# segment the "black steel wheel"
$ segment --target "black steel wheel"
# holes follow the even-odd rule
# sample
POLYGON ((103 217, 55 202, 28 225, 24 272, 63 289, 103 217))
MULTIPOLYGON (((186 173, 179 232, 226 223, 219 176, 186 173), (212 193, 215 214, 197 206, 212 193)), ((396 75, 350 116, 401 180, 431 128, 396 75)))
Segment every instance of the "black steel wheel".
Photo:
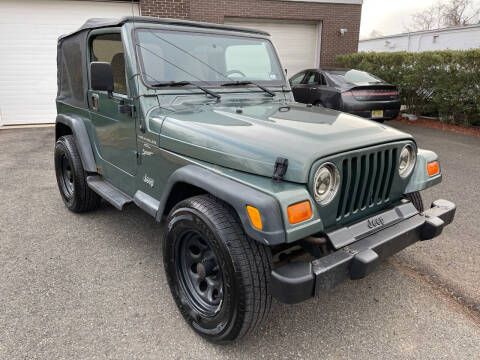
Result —
POLYGON ((64 193, 66 197, 70 198, 73 194, 73 172, 71 167, 70 162, 65 153, 63 153, 62 155, 61 153, 61 158, 60 163, 61 161, 60 172, 60 181, 63 193, 64 193))
POLYGON ((209 195, 203 195, 190 198, 179 203, 170 211, 164 233, 163 252, 165 269, 170 289, 177 305, 184 318, 195 331, 209 341, 222 344, 233 342, 254 330, 267 318, 271 304, 271 299, 269 283, 271 268, 271 256, 270 249, 246 236, 234 210, 223 202, 209 195))
POLYGON ((203 237, 201 233, 193 230, 185 230, 178 242, 176 252, 178 278, 185 294, 196 311, 204 316, 210 317, 215 315, 219 310, 223 298, 223 275, 217 259, 214 253, 203 237))
POLYGON ((95 209, 99 206, 101 198, 88 187, 86 180, 87 174, 84 170, 76 145, 73 135, 67 135, 59 138, 55 145, 54 159, 57 182, 62 198, 67 208, 74 212, 83 212, 95 209))

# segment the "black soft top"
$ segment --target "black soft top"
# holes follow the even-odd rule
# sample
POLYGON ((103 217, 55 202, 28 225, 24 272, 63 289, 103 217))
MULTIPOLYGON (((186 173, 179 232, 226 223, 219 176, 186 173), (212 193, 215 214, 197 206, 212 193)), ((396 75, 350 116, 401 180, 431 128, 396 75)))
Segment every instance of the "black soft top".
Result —
POLYGON ((56 101, 59 103, 82 109, 88 109, 88 101, 87 97, 88 87, 88 82, 87 73, 88 63, 86 58, 87 50, 87 38, 90 30, 100 28, 117 27, 126 23, 145 24, 145 23, 156 24, 172 25, 197 28, 215 29, 240 32, 265 36, 269 36, 269 34, 263 31, 238 27, 234 27, 217 24, 206 23, 183 20, 149 17, 136 16, 134 17, 130 16, 117 19, 94 18, 89 20, 77 30, 69 34, 61 36, 58 40, 57 51, 57 78, 58 88, 56 101))
POLYGON ((100 28, 121 26, 126 23, 146 23, 155 24, 172 25, 210 29, 215 29, 248 33, 266 36, 270 36, 270 34, 265 31, 239 27, 208 23, 166 18, 161 18, 142 16, 127 16, 119 19, 109 18, 93 18, 88 20, 77 30, 69 34, 60 36, 59 40, 76 34, 85 30, 95 29, 100 28))

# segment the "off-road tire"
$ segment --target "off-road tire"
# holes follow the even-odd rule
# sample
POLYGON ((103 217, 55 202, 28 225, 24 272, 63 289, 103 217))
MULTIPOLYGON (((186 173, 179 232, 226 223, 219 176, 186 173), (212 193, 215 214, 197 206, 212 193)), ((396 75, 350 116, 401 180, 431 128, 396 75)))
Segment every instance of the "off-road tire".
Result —
POLYGON ((422 198, 420 192, 417 191, 417 192, 410 193, 405 195, 405 198, 412 202, 412 203, 419 212, 423 212, 424 210, 424 206, 422 198))
POLYGON ((86 179, 88 174, 84 170, 74 137, 70 134, 59 138, 55 145, 54 157, 55 161, 55 167, 57 182, 62 198, 67 208, 73 212, 79 213, 94 210, 100 205, 101 197, 88 187, 86 179), (67 186, 64 176, 64 165, 70 169, 70 185, 67 186))
MULTIPOLYGON (((178 308, 189 325, 199 334, 210 342, 221 344, 230 343, 243 337, 257 328, 267 318, 272 302, 269 284, 272 260, 270 249, 250 238, 245 234, 235 211, 226 203, 210 195, 203 195, 190 198, 179 203, 171 211, 168 217, 164 234, 163 251, 164 264, 169 286, 178 308), (197 231, 214 254, 221 271, 223 294, 219 307, 209 317, 201 313, 192 301, 189 292, 195 292, 195 289, 185 290, 185 282, 180 265, 182 261, 178 257, 178 249, 187 231, 197 231)), ((217 274, 213 277, 218 278, 217 274)))

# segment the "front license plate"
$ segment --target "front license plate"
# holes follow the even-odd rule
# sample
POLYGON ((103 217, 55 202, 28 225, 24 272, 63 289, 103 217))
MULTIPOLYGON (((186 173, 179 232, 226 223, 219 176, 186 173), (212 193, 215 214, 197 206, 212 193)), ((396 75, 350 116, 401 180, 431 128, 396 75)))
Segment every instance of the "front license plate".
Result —
POLYGON ((372 110, 371 115, 372 118, 383 118, 384 116, 384 111, 382 110, 372 110))

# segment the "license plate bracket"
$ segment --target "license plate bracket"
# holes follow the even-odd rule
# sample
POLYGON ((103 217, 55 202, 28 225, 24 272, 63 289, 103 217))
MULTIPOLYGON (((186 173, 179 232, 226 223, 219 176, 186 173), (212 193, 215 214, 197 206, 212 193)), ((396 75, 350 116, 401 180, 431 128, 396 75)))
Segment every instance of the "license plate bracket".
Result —
POLYGON ((342 227, 327 234, 328 239, 335 250, 338 250, 359 240, 374 233, 382 230, 396 223, 405 220, 419 213, 418 212, 411 202, 399 205, 392 209, 388 210, 372 215, 368 218, 348 226, 342 227))

